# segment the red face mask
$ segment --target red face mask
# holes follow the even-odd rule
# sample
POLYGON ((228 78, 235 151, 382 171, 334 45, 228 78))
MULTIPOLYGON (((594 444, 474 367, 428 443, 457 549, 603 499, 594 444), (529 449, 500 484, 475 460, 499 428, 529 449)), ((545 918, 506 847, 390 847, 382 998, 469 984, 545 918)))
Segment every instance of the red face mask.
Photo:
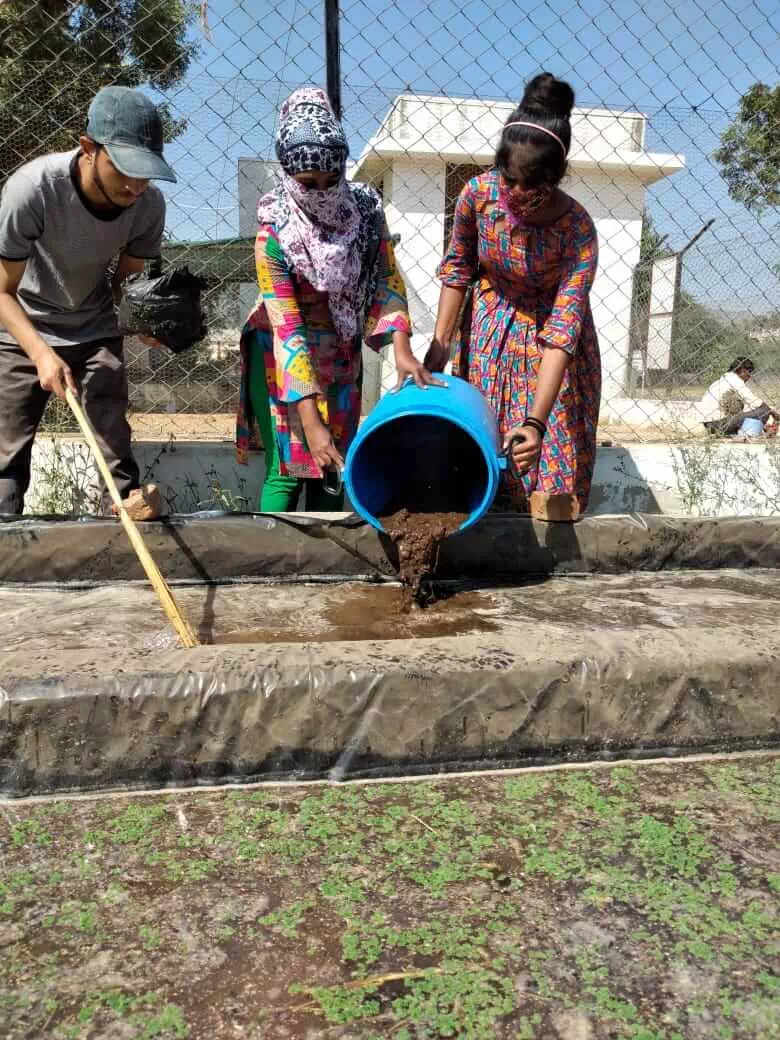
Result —
POLYGON ((544 185, 534 188, 524 188, 517 185, 511 188, 504 187, 503 193, 503 199, 506 210, 515 218, 520 220, 535 213, 549 204, 555 189, 550 185, 544 185))

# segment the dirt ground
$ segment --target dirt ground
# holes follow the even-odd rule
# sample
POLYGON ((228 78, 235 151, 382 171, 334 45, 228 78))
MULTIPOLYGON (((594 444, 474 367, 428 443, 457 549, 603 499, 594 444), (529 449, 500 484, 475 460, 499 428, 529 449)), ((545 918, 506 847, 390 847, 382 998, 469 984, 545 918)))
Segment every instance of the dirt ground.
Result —
POLYGON ((165 440, 171 437, 180 440, 234 441, 235 435, 235 414, 165 413, 130 413, 128 417, 135 440, 165 440))
POLYGON ((780 1036, 780 954, 778 937, 780 758, 768 756, 724 762, 689 762, 384 785, 207 791, 146 797, 0 804, 0 1034, 8 1040, 176 1040, 315 1038, 513 1040, 764 1040, 780 1036))
MULTIPOLYGON (((179 440, 233 440, 235 435, 235 414, 161 413, 132 413, 129 418, 135 440, 155 440, 173 437, 179 440)), ((679 440, 680 433, 679 429, 654 426, 645 428, 633 427, 621 424, 603 424, 599 429, 599 443, 616 445, 634 443, 666 442, 670 440, 679 440)))

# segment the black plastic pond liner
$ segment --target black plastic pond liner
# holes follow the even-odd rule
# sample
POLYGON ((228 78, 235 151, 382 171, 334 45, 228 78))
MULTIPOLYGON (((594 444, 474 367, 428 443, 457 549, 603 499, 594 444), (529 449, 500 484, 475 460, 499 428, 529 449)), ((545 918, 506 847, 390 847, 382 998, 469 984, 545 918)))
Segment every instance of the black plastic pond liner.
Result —
MULTIPOLYGON (((0 647, 0 791, 5 795, 312 778, 335 780, 583 761, 776 747, 780 739, 775 576, 780 560, 780 519, 687 520, 650 516, 598 517, 573 526, 536 523, 517 516, 496 515, 445 544, 438 577, 491 587, 505 581, 509 606, 489 629, 452 638, 402 639, 389 624, 386 639, 362 642, 279 642, 180 649, 143 587, 141 571, 120 525, 109 521, 14 519, 0 523, 0 579, 7 645, 0 647), (47 634, 45 618, 56 619, 56 640, 47 634), (720 568, 742 568, 745 574, 716 574, 720 568), (160 629, 143 636, 144 618, 160 629), (673 591, 652 608, 664 586, 673 591)), ((144 525, 145 539, 167 579, 187 585, 277 584, 257 591, 269 618, 280 611, 282 583, 392 580, 397 574, 389 545, 373 528, 352 519, 330 522, 301 517, 227 515, 180 518, 144 525)), ((229 592, 208 587, 192 612, 196 624, 229 592)), ((298 592, 304 618, 316 594, 307 588, 298 592)))
POLYGON ((325 779, 336 782, 364 777, 390 777, 551 764, 778 748, 780 741, 776 712, 772 729, 771 691, 776 678, 766 666, 754 673, 756 683, 734 709, 739 676, 714 661, 709 675, 668 675, 654 661, 627 684, 601 677, 590 692, 573 690, 559 679, 538 688, 518 671, 450 674, 437 681, 397 674, 346 673, 345 669, 300 670, 293 662, 276 668, 232 668, 227 671, 140 674, 80 684, 77 680, 15 683, 7 692, 0 687, 0 793, 12 796, 51 792, 325 779), (585 731, 573 724, 572 697, 587 703, 585 731))
POLYGON ((124 333, 154 337, 176 354, 188 349, 205 336, 206 328, 202 311, 201 294, 206 285, 205 281, 192 273, 186 266, 174 268, 163 274, 151 276, 141 272, 125 280, 122 286, 119 308, 119 324, 124 333))
MULTIPOLYGON (((709 519, 689 519, 640 514, 588 518, 575 525, 542 523, 514 514, 491 514, 468 532, 448 538, 442 545, 437 573, 438 579, 513 580, 526 575, 573 574, 619 574, 686 569, 780 568, 780 517, 709 519)), ((397 578, 397 556, 388 539, 356 517, 330 521, 300 515, 196 514, 143 524, 143 537, 167 581, 185 581, 389 579, 397 578)), ((109 519, 0 516, 0 583, 144 581, 143 571, 119 523, 109 519)))

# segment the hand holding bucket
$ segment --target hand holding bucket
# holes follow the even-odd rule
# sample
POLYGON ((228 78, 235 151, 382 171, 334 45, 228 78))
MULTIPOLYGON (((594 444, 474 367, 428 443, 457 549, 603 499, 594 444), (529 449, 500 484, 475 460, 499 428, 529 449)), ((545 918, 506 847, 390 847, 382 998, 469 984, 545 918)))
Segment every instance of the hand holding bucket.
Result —
POLYGON ((514 479, 519 479, 537 464, 541 454, 542 442, 542 434, 538 429, 532 426, 514 427, 506 436, 504 442, 504 454, 507 460, 507 466, 514 479))

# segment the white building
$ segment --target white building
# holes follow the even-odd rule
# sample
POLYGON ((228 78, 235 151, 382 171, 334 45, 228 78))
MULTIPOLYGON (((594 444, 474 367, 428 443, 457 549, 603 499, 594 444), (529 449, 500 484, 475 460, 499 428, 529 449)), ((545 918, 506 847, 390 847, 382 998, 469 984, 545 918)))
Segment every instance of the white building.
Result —
MULTIPOLYGON (((455 201, 465 181, 491 165, 503 125, 514 107, 513 103, 404 94, 398 96, 350 170, 351 179, 374 184, 382 193, 390 232, 399 237, 395 252, 407 282, 415 331, 415 352, 423 355, 432 331, 439 291, 435 271, 445 248, 455 201)), ((640 113, 595 109, 576 109, 572 117, 573 141, 565 189, 588 209, 598 228, 601 264, 591 297, 601 346, 604 372, 603 402, 605 406, 623 396, 628 365, 633 271, 638 259, 646 188, 684 168, 681 155, 649 153, 645 150, 646 117, 640 113)), ((241 159, 239 170, 240 211, 249 228, 261 181, 267 179, 269 163, 241 159)), ((367 382, 379 374, 374 364, 366 372, 367 382)), ((382 380, 387 386, 391 376, 387 366, 382 380)))

